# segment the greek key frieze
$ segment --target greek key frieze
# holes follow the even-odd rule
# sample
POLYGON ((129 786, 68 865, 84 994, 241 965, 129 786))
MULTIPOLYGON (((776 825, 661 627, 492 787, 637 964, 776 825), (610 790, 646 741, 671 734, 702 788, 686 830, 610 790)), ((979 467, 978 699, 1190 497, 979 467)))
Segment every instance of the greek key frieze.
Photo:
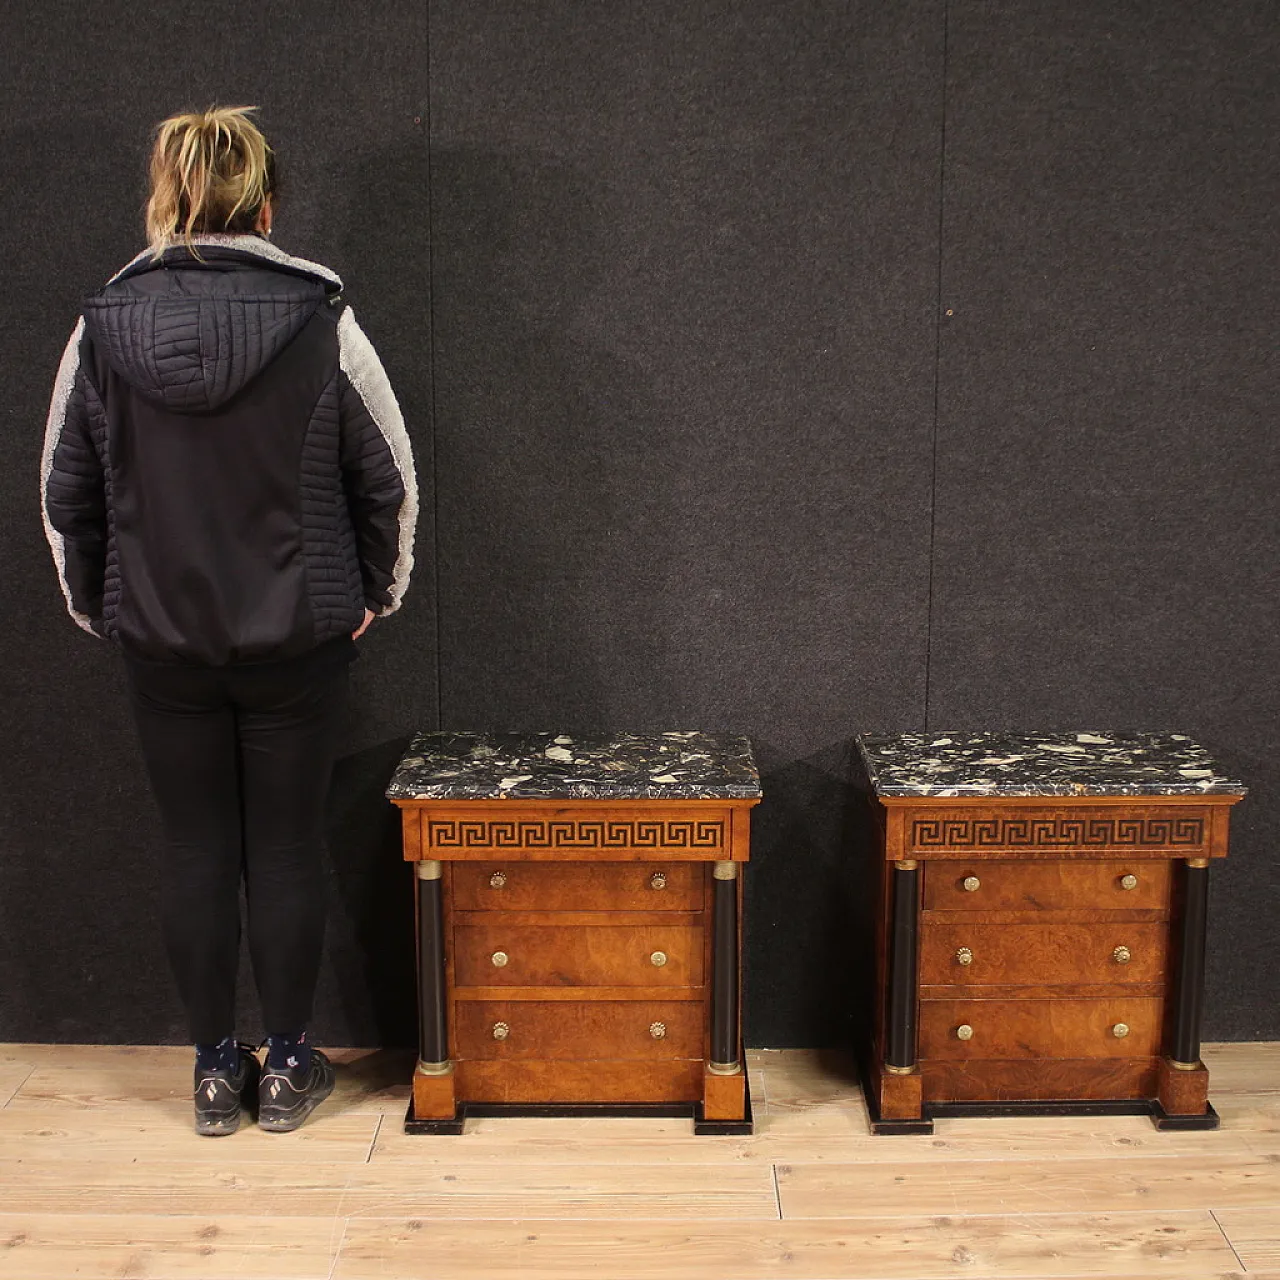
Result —
POLYGON ((1031 849, 1097 847, 1102 848, 1169 848, 1201 846, 1206 839, 1205 821, 1202 816, 1168 817, 1057 816, 916 818, 912 824, 911 845, 920 849, 1031 849))
POLYGON ((572 850, 577 851, 639 849, 718 850, 724 846, 726 833, 724 820, 628 819, 472 819, 430 818, 425 823, 425 840, 427 847, 438 850, 504 849, 511 850, 572 850))

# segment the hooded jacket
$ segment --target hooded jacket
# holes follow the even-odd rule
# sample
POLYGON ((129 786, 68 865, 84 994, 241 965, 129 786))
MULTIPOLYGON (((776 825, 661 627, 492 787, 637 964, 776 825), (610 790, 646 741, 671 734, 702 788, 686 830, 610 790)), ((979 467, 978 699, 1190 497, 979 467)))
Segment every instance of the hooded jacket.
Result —
POLYGON ((256 235, 199 237, 197 258, 183 245, 140 255, 86 303, 57 373, 47 425, 42 468, 43 519, 69 611, 80 627, 116 642, 135 659, 222 665, 293 657, 358 628, 366 607, 383 616, 397 610, 409 582, 417 502, 412 453, 400 410, 377 355, 341 298, 342 281, 326 268, 288 255, 256 235))

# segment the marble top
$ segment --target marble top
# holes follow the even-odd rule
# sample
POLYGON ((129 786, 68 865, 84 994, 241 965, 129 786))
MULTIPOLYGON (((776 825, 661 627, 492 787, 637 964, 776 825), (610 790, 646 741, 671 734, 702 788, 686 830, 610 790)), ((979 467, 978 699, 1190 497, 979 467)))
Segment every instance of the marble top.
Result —
POLYGON ((858 737, 858 746, 877 794, 888 796, 1023 796, 1247 794, 1246 786, 1222 773, 1201 747, 1184 734, 1116 733, 1102 731, 1046 734, 986 733, 940 733, 858 737))
POLYGON ((760 782, 748 739, 686 731, 648 734, 614 734, 429 732, 417 734, 395 773, 386 794, 390 799, 597 798, 719 799, 760 797, 760 782))

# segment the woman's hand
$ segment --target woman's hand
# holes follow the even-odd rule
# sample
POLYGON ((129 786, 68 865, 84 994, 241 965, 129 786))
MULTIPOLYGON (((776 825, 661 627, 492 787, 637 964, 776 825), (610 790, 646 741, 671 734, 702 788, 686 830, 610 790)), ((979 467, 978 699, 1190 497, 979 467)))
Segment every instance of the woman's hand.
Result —
POLYGON ((376 616, 373 611, 366 608, 363 621, 359 628, 352 633, 353 640, 359 639, 366 631, 376 616))

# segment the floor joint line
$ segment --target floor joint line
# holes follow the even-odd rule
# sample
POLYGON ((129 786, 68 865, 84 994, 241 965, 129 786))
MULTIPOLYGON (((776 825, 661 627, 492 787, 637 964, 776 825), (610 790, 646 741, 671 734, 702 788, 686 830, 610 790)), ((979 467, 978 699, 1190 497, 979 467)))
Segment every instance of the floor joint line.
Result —
POLYGON ((1216 1211, 1209 1209, 1208 1211, 1215 1224, 1218 1228, 1222 1236, 1224 1241, 1231 1250, 1241 1271, 1246 1273, 1249 1269, 1245 1265, 1225 1229, 1217 1216, 1216 1211))

